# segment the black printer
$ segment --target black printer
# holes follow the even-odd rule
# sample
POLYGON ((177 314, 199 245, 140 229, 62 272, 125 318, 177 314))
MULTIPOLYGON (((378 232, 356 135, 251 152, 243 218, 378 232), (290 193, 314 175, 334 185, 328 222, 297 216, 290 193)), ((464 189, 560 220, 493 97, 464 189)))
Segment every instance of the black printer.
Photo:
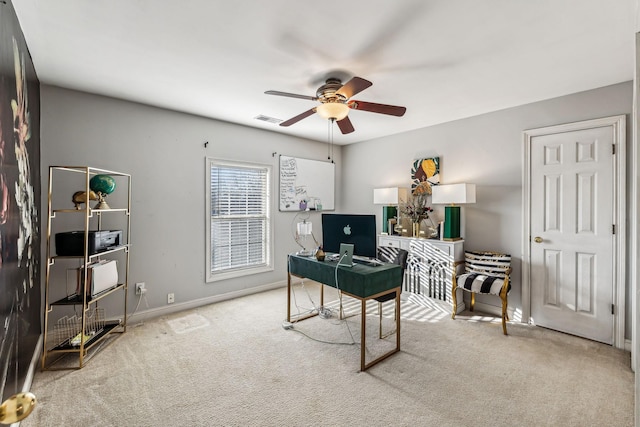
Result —
MULTIPOLYGON (((56 254, 59 256, 84 256, 84 241, 85 231, 69 231, 55 234, 55 242, 56 254)), ((122 230, 101 230, 99 231, 88 231, 88 254, 91 255, 109 250, 122 245, 122 230)))

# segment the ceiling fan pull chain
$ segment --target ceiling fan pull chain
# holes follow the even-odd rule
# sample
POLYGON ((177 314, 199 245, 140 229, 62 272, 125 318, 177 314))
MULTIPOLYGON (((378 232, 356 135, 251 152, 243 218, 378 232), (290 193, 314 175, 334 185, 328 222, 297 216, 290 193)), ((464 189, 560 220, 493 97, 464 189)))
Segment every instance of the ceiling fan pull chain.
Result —
POLYGON ((334 127, 333 125, 335 121, 333 118, 328 121, 329 123, 330 141, 330 145, 331 159, 333 163, 334 149, 334 127))
POLYGON ((327 127, 328 135, 328 143, 327 147, 328 151, 328 160, 331 160, 331 139, 332 141, 331 134, 331 121, 329 120, 327 121, 328 125, 328 129, 327 127))

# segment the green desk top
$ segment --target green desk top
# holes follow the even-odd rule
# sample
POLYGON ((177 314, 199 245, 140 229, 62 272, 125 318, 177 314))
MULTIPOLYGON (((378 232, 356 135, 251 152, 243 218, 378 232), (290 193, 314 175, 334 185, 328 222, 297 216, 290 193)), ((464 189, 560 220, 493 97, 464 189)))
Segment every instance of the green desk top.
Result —
POLYGON ((377 266, 371 266, 357 263, 352 267, 337 266, 337 274, 338 286, 336 286, 336 270, 337 262, 325 261, 318 261, 312 257, 304 257, 296 255, 289 255, 288 264, 288 270, 290 274, 310 279, 339 289, 349 294, 362 298, 366 298, 397 287, 401 287, 403 279, 401 266, 394 264, 385 264, 377 266))

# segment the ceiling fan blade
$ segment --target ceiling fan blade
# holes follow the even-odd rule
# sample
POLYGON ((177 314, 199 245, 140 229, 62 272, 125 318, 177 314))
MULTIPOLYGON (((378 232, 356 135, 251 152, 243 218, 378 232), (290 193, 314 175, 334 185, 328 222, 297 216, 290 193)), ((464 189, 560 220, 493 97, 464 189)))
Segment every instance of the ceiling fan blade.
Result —
POLYGON ((404 115, 406 111, 406 107, 397 106, 382 104, 360 101, 354 100, 347 103, 351 109, 365 111, 384 114, 396 116, 400 117, 404 115))
POLYGON ((290 119, 280 123, 280 126, 288 127, 289 126, 296 123, 301 120, 315 113, 316 112, 316 108, 315 107, 302 113, 290 119))
POLYGON ((372 86, 372 82, 359 77, 354 77, 343 85, 340 89, 336 91, 336 94, 341 95, 348 99, 366 89, 371 86, 372 86))
POLYGON ((315 101, 319 98, 316 97, 296 94, 278 91, 270 90, 264 92, 265 94, 281 96, 289 97, 308 100, 315 101))
POLYGON ((337 121, 338 126, 342 134, 348 134, 352 132, 355 130, 348 116, 347 115, 344 119, 337 121))

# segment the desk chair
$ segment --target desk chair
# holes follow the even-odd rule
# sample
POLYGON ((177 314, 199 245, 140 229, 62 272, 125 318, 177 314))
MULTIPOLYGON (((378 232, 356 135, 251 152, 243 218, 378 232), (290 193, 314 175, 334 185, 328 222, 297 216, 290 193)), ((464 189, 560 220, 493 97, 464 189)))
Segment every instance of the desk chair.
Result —
POLYGON ((500 297, 502 301, 502 326, 504 335, 507 335, 506 322, 508 320, 507 307, 507 296, 510 289, 511 255, 492 252, 479 252, 465 251, 465 270, 463 275, 456 275, 456 269, 453 270, 452 285, 452 298, 453 306, 452 319, 455 319, 457 305, 456 290, 459 288, 471 293, 470 311, 474 311, 475 299, 475 294, 492 294, 500 297))
MULTIPOLYGON (((377 250, 377 258, 384 262, 400 265, 402 270, 402 277, 404 278, 406 267, 407 265, 408 251, 406 250, 394 247, 380 246, 377 250)), ((382 304, 385 302, 396 298, 396 293, 394 292, 375 299, 378 303, 379 321, 379 335, 380 339, 385 338, 394 333, 392 332, 383 335, 382 330, 382 304)), ((396 323, 400 319, 395 319, 396 323)))

